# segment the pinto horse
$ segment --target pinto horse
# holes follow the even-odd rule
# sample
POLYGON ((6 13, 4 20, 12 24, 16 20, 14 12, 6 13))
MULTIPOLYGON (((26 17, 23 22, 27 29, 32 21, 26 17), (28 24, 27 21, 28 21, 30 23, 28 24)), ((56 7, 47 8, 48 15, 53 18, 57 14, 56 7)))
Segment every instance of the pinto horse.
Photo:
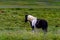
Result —
POLYGON ((46 20, 42 19, 38 19, 35 17, 31 15, 25 15, 25 22, 29 21, 32 29, 34 32, 34 28, 38 28, 36 29, 42 28, 42 29, 44 32, 45 34, 47 32, 48 24, 48 22, 46 20))

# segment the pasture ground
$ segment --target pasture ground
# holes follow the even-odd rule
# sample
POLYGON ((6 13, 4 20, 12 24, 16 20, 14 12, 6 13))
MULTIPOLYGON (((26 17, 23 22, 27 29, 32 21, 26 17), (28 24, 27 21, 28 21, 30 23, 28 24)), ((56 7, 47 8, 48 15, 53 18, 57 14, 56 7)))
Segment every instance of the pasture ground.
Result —
MULTIPOLYGON (((34 3, 33 5, 28 3, 24 4, 23 3, 19 3, 19 5, 23 6, 23 8, 0 8, 0 40, 60 40, 60 10, 59 6, 56 6, 55 4, 55 8, 53 7, 49 7, 51 6, 46 5, 43 3, 40 4, 42 5, 36 4, 34 3), (24 21, 24 15, 26 14, 30 14, 37 17, 38 18, 44 19, 48 21, 48 26, 49 24, 48 29, 48 31, 46 35, 44 35, 42 31, 38 33, 35 33, 31 32, 31 29, 28 21, 26 24, 24 21), (25 8, 24 5, 26 6, 30 6, 32 7, 25 8), (29 5, 26 5, 27 4, 29 5), (41 6, 41 7, 40 8, 40 6, 41 6), (44 7, 45 6, 47 7, 44 7), (42 7, 43 7, 43 8, 42 9, 42 7), (27 12, 29 13, 26 13, 27 12), (56 28, 56 26, 57 26, 57 27, 56 28)), ((6 4, 4 5, 8 5, 10 4, 6 4)), ((3 5, 3 4, 2 3, 2 5, 3 5)))

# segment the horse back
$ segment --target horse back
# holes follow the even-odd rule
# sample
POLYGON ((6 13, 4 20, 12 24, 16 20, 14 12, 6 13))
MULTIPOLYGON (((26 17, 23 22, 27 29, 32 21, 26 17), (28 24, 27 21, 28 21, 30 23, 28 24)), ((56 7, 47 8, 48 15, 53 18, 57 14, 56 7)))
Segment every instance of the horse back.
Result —
POLYGON ((39 28, 47 28, 48 25, 46 20, 42 19, 37 19, 36 27, 39 28))

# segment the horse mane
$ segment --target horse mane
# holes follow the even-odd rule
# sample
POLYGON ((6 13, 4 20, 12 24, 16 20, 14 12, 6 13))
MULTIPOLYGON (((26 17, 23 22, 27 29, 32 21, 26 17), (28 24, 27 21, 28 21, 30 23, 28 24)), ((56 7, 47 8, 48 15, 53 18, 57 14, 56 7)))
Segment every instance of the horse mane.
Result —
POLYGON ((37 19, 37 18, 31 15, 28 15, 28 20, 31 21, 35 19, 37 19))

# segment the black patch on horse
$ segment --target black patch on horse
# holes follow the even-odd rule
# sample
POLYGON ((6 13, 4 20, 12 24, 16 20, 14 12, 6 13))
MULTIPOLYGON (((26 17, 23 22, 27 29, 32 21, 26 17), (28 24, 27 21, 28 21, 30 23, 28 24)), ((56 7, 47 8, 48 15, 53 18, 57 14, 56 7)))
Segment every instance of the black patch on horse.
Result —
POLYGON ((25 15, 25 22, 29 21, 27 19, 27 17, 29 15, 25 15))
POLYGON ((41 19, 37 19, 37 21, 35 25, 36 25, 36 28, 41 28, 46 31, 47 31, 48 24, 46 20, 41 19))

